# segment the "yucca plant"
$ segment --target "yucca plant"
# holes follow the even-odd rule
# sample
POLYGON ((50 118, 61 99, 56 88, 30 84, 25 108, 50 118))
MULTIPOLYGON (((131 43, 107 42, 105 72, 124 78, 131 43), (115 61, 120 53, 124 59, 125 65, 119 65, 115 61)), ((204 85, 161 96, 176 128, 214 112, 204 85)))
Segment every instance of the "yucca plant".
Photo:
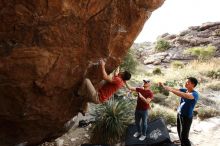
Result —
POLYGON ((95 117, 95 121, 92 133, 92 137, 91 139, 92 143, 109 144, 114 144, 120 142, 124 136, 125 135, 127 126, 131 123, 134 118, 133 116, 134 114, 134 105, 131 101, 127 100, 116 100, 112 99, 107 102, 98 106, 93 110, 92 115, 93 116, 95 117))

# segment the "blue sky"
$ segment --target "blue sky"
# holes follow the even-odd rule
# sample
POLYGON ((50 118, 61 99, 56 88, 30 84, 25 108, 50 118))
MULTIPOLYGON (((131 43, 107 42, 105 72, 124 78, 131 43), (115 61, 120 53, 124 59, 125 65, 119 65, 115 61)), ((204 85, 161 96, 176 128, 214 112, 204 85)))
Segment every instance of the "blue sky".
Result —
POLYGON ((166 0, 164 4, 162 6, 152 13, 151 17, 147 20, 141 32, 135 41, 137 43, 147 41, 155 41, 157 36, 167 32, 171 34, 176 34, 183 30, 187 29, 189 26, 193 26, 200 25, 205 22, 213 22, 220 21, 220 0, 166 0))

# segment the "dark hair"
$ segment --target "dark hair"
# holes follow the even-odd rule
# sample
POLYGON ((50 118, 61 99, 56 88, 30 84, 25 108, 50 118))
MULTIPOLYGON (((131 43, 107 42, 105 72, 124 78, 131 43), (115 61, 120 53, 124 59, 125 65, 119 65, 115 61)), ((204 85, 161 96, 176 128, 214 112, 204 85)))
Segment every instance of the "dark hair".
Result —
POLYGON ((124 81, 130 80, 131 76, 130 72, 126 71, 124 71, 121 76, 124 81))
POLYGON ((196 87, 198 83, 198 80, 196 78, 192 77, 188 77, 187 79, 192 83, 194 84, 194 87, 196 87))

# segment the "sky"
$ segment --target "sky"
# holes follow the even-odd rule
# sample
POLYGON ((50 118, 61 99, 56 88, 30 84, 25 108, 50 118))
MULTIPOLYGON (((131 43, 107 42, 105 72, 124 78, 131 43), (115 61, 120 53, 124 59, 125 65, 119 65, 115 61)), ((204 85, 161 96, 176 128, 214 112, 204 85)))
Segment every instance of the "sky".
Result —
POLYGON ((220 0, 166 0, 162 6, 153 12, 150 18, 146 21, 144 26, 142 30, 138 36, 135 41, 135 43, 138 43, 148 41, 155 41, 157 37, 158 36, 167 32, 171 34, 177 34, 182 31, 187 29, 190 26, 197 26, 203 24, 201 23, 210 22, 215 22, 219 21, 220 23, 220 0))

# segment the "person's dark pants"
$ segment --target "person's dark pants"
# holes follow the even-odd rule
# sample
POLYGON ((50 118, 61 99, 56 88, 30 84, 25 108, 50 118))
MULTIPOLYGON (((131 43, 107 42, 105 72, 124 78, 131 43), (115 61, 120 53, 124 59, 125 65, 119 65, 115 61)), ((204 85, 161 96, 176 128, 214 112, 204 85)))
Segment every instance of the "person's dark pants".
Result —
POLYGON ((194 118, 188 118, 190 117, 181 116, 179 113, 177 116, 177 129, 179 137, 181 142, 181 146, 191 146, 191 144, 189 138, 190 126, 191 128, 192 120, 194 118))
POLYGON ((149 110, 142 110, 144 111, 140 110, 136 110, 135 113, 135 122, 137 129, 138 133, 142 133, 142 135, 146 136, 147 126, 148 111, 149 110))

